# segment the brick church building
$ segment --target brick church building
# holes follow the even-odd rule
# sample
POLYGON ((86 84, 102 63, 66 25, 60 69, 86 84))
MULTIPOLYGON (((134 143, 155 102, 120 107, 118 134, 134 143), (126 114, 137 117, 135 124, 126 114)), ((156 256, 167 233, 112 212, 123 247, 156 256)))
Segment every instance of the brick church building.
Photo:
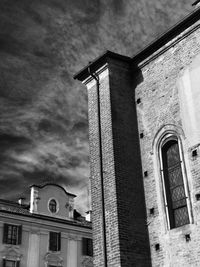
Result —
POLYGON ((177 267, 200 266, 200 8, 196 7, 192 13, 137 54, 131 58, 108 51, 92 62, 74 77, 87 85, 88 96, 89 128, 91 163, 92 205, 93 215, 94 267, 143 267, 170 266, 177 267))

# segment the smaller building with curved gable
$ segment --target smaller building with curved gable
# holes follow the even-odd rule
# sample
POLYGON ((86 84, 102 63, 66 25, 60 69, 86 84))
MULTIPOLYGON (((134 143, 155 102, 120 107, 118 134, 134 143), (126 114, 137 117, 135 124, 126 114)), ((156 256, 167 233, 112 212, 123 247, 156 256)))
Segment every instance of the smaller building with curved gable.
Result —
POLYGON ((51 183, 45 183, 47 184, 39 185, 32 185, 31 188, 30 210, 30 212, 35 212, 33 213, 41 214, 58 218, 69 219, 73 219, 74 217, 74 198, 77 196, 75 195, 67 192, 64 188, 59 185, 51 183))
POLYGON ((91 222, 85 220, 74 208, 74 199, 76 195, 69 193, 60 185, 52 183, 47 183, 40 185, 32 185, 30 188, 30 204, 25 204, 22 197, 18 203, 6 200, 0 200, 0 266, 7 267, 55 267, 59 266, 66 267, 89 267, 93 266, 92 259, 92 227, 91 222))

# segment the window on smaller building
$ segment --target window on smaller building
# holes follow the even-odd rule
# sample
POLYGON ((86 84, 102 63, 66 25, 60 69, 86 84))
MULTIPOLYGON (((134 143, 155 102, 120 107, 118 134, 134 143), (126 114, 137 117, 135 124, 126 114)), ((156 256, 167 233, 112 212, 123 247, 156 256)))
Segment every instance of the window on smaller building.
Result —
POLYGON ((49 203, 49 209, 52 213, 56 213, 57 209, 57 204, 55 199, 51 199, 49 203))
POLYGON ((3 259, 3 267, 20 267, 20 262, 18 261, 11 260, 3 259))
POLYGON ((3 242, 4 243, 8 244, 17 245, 21 244, 22 230, 22 226, 17 225, 5 224, 4 225, 3 242))
POLYGON ((52 251, 60 251, 61 249, 61 233, 59 232, 50 232, 49 235, 49 250, 52 251))
POLYGON ((92 239, 87 238, 83 238, 82 241, 82 249, 83 255, 88 256, 93 256, 93 248, 92 239))

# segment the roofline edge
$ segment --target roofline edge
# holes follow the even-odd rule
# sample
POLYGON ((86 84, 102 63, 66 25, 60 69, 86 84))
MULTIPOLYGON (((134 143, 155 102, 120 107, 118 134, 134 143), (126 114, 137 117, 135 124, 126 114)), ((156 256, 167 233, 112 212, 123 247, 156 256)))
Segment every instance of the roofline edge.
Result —
POLYGON ((89 68, 95 71, 99 65, 105 62, 106 58, 110 57, 113 58, 118 59, 129 62, 133 64, 137 64, 142 61, 149 57, 152 54, 158 50, 168 42, 170 41, 182 32, 200 19, 200 7, 198 7, 174 25, 151 42, 140 51, 135 54, 132 58, 122 55, 116 53, 108 50, 95 59, 73 76, 73 78, 82 81, 86 79, 88 75, 89 77, 88 68, 89 68))
POLYGON ((106 50, 106 51, 92 61, 85 67, 83 68, 77 73, 72 77, 75 79, 77 79, 81 81, 85 80, 90 75, 88 71, 89 67, 92 71, 96 71, 100 65, 104 64, 107 58, 112 58, 120 60, 127 62, 131 62, 132 61, 131 57, 130 57, 113 52, 109 50, 106 50))

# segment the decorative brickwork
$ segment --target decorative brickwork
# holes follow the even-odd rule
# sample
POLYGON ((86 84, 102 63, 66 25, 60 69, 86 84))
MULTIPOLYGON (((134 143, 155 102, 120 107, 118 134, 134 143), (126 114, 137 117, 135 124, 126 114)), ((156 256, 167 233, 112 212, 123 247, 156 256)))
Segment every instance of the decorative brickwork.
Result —
POLYGON ((181 78, 200 52, 199 42, 200 38, 200 29, 193 30, 196 25, 191 26, 193 27, 187 29, 185 37, 173 46, 173 41, 166 46, 167 50, 152 60, 141 68, 143 78, 143 82, 136 88, 136 99, 141 98, 141 103, 137 105, 137 113, 139 128, 139 132, 144 131, 144 138, 140 140, 143 171, 148 170, 148 178, 144 178, 144 184, 146 204, 147 209, 155 206, 155 212, 154 216, 148 215, 148 224, 152 263, 152 266, 197 266, 200 259, 198 252, 200 229, 197 222, 200 220, 199 204, 195 198, 195 193, 199 192, 200 183, 199 180, 199 156, 192 157, 192 148, 190 148, 190 141, 184 133, 183 120, 185 120, 182 115, 181 108, 181 103, 182 99, 179 91, 184 89, 179 84, 181 78), (166 217, 163 200, 163 189, 160 183, 161 175, 158 160, 156 142, 153 143, 155 137, 163 126, 163 132, 173 131, 175 127, 183 130, 176 131, 181 139, 183 154, 183 158, 186 168, 186 176, 189 187, 189 194, 188 198, 192 209, 192 217, 195 219, 190 218, 191 223, 184 226, 169 230, 166 221, 166 217), (156 251, 155 246, 158 242, 160 245, 160 249, 156 251), (184 237, 189 234, 190 240, 184 237))
POLYGON ((133 83, 131 76, 131 68, 128 57, 120 60, 108 55, 102 65, 106 64, 103 70, 96 70, 100 80, 99 92, 100 110, 99 109, 100 118, 98 118, 98 109, 97 84, 92 80, 86 81, 88 89, 90 138, 91 171, 92 193, 93 222, 94 252, 94 265, 97 267, 104 266, 103 229, 102 208, 105 210, 105 223, 106 233, 105 238, 107 258, 107 266, 150 266, 149 245, 146 221, 146 214, 144 200, 143 177, 141 166, 139 143, 139 137, 137 127, 137 121, 134 97, 133 83), (99 130, 101 130, 101 154, 102 158, 103 172, 100 171, 99 136, 99 130), (102 207, 101 181, 101 174, 103 177, 104 202, 104 207, 102 207))
POLYGON ((116 267, 149 266, 155 267, 162 266, 180 267, 199 266, 200 258, 199 250, 200 242, 200 159, 199 155, 200 137, 200 88, 200 25, 199 21, 200 9, 199 8, 132 59, 108 52, 90 64, 90 68, 99 78, 99 88, 88 72, 87 68, 78 74, 77 78, 84 82, 88 87, 91 167, 94 243, 94 266, 116 267), (167 135, 176 137, 180 152, 180 171, 183 175, 181 186, 185 189, 184 202, 185 208, 188 212, 187 219, 184 223, 170 227, 169 217, 163 181, 161 153, 162 139, 167 135), (105 219, 102 221, 102 208, 105 213, 105 219), (102 206, 102 196, 105 201, 102 206), (104 229, 103 224, 105 228, 105 238, 103 234, 104 229), (103 184, 103 196, 101 188, 103 184), (106 243, 106 249, 102 248, 106 243), (105 262, 105 252, 107 257, 105 262))

